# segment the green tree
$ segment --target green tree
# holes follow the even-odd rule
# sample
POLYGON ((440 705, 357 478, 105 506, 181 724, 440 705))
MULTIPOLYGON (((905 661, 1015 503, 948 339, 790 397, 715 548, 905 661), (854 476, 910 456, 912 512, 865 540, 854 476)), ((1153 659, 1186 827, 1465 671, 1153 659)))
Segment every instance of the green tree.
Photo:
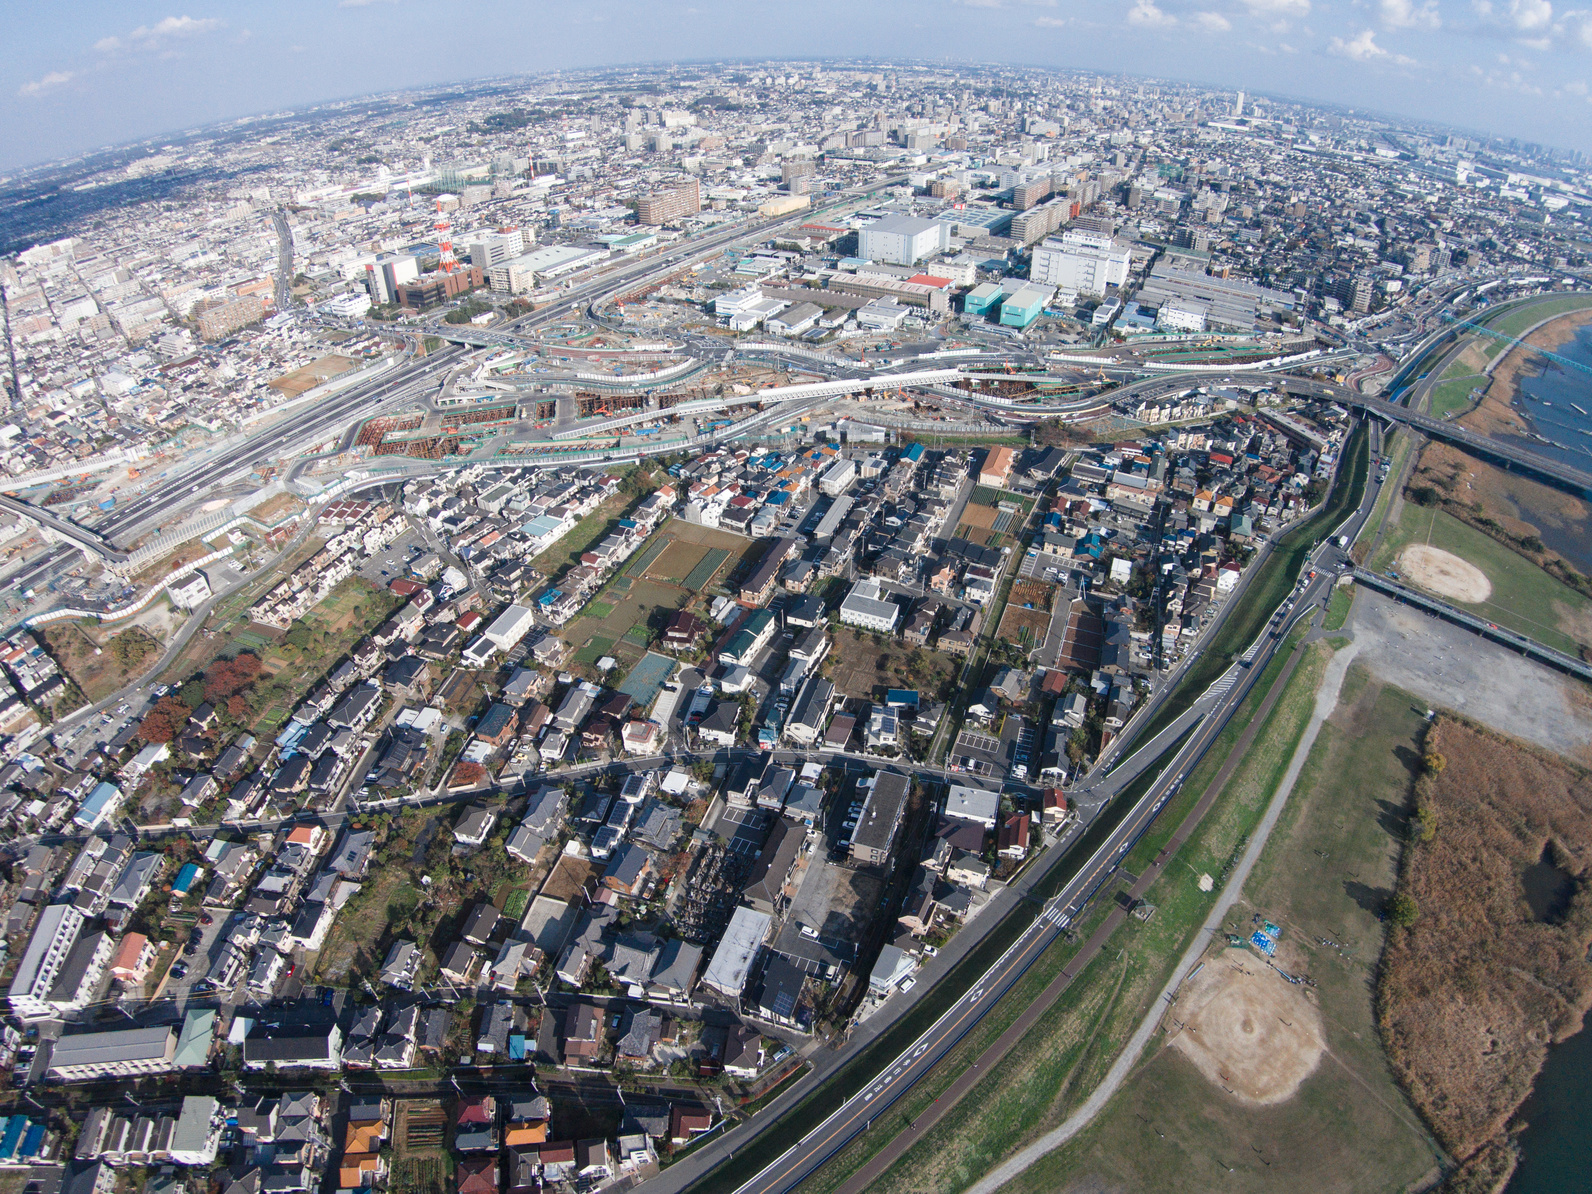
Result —
POLYGON ((1398 928, 1409 928, 1417 921, 1419 914, 1418 906, 1413 897, 1403 891, 1394 895, 1388 903, 1387 914, 1390 922, 1398 928))

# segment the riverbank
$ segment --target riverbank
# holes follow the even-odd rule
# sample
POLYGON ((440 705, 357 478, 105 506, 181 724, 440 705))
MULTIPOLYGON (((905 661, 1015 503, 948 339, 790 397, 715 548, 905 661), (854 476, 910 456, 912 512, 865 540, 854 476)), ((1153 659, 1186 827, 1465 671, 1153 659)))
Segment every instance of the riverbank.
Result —
MULTIPOLYGON (((1520 377, 1540 371, 1542 358, 1520 346, 1511 346, 1491 368, 1491 382, 1476 408, 1460 418, 1461 424, 1472 430, 1489 435, 1529 435, 1532 430, 1526 419, 1516 411, 1520 377)), ((1579 328, 1592 323, 1592 309, 1569 313, 1553 319, 1524 338, 1524 345, 1554 352, 1573 340, 1579 328)))

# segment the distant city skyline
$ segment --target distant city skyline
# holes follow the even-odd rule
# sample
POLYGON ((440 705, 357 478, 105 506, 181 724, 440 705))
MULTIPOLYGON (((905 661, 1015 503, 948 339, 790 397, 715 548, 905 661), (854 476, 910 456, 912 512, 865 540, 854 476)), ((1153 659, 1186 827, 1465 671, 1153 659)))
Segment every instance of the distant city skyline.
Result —
POLYGON ((1075 69, 1144 76, 1365 109, 1592 153, 1592 13, 1540 0, 945 0, 925 4, 886 0, 863 6, 815 0, 796 22, 773 21, 745 6, 705 0, 689 4, 596 0, 577 6, 478 3, 467 8, 390 0, 291 0, 268 7, 220 2, 179 9, 93 1, 68 8, 36 7, 9 28, 11 52, 0 66, 0 117, 8 128, 0 168, 11 169, 235 118, 380 92, 548 70, 732 59, 888 58, 1075 69))

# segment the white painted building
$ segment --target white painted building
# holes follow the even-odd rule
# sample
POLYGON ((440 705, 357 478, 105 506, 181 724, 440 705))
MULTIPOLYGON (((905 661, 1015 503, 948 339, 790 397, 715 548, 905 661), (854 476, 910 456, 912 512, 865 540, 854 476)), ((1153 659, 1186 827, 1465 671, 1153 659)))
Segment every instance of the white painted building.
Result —
POLYGON ((883 599, 883 589, 877 579, 867 578, 856 582, 841 604, 839 613, 840 621, 844 624, 884 633, 893 633, 900 617, 900 607, 894 603, 883 599))
POLYGON ((910 266, 949 247, 950 226, 941 222, 925 220, 907 216, 895 216, 878 221, 859 230, 859 256, 873 262, 910 266))
POLYGON ((1080 294, 1105 295, 1109 287, 1120 287, 1127 281, 1130 265, 1130 250, 1104 234, 1080 230, 1068 230, 1061 238, 1049 238, 1033 250, 1030 277, 1032 281, 1080 294))

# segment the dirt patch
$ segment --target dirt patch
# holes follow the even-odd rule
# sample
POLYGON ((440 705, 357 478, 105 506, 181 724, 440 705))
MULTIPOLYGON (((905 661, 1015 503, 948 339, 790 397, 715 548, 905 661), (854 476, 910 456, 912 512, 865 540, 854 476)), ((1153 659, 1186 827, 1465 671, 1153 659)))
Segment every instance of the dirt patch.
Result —
POLYGON ((647 579, 658 580, 679 585, 711 549, 703 545, 675 540, 669 544, 643 574, 647 579))
MULTIPOLYGON (((1528 434, 1530 430, 1525 419, 1516 412, 1513 405, 1518 395, 1517 380, 1521 373, 1539 369, 1543 359, 1526 349, 1516 346, 1508 349, 1492 370, 1492 381, 1478 406, 1459 420, 1464 426, 1484 434, 1528 434)), ((1569 342, 1579 327, 1592 323, 1592 309, 1569 313, 1551 321, 1524 339, 1527 346, 1552 351, 1569 342)))
POLYGON ((1321 1016, 1299 987, 1289 984, 1245 949, 1231 948, 1209 958, 1196 976, 1182 986, 1168 1016, 1176 1031, 1168 1043, 1192 1062, 1207 1079, 1243 1103, 1268 1106, 1286 1101, 1317 1066, 1326 1048, 1321 1016))
POLYGON ((1358 593, 1347 625, 1362 646, 1359 659, 1377 677, 1423 699, 1432 708, 1454 710, 1563 755, 1577 758, 1592 757, 1592 720, 1582 684, 1496 644, 1481 639, 1468 630, 1425 615, 1373 591, 1364 588, 1358 593))
POLYGON ((1405 547, 1398 557, 1398 566, 1402 574, 1433 593, 1467 604, 1479 604, 1488 600, 1492 592, 1491 582, 1481 570, 1458 556, 1430 545, 1412 543, 1405 547))
POLYGON ((997 507, 975 504, 970 502, 965 506, 961 519, 961 527, 972 527, 985 530, 992 529, 1000 513, 997 507))
POLYGON ((1592 774, 1548 753, 1455 717, 1437 720, 1423 745, 1426 758, 1440 757, 1443 765, 1417 783, 1415 825, 1431 825, 1406 848, 1397 898, 1408 898, 1414 923, 1392 930, 1385 951, 1378 994, 1383 1038, 1395 1073, 1446 1148, 1462 1162, 1504 1144, 1509 1121, 1528 1094, 1552 1044, 1578 1032, 1592 999, 1592 967, 1586 959, 1592 928, 1592 774), (1564 877, 1568 898, 1550 917, 1532 907, 1532 883, 1547 865, 1564 877))
POLYGON ((333 354, 320 359, 271 381, 267 384, 289 398, 297 397, 330 379, 356 367, 359 362, 352 358, 333 354))

